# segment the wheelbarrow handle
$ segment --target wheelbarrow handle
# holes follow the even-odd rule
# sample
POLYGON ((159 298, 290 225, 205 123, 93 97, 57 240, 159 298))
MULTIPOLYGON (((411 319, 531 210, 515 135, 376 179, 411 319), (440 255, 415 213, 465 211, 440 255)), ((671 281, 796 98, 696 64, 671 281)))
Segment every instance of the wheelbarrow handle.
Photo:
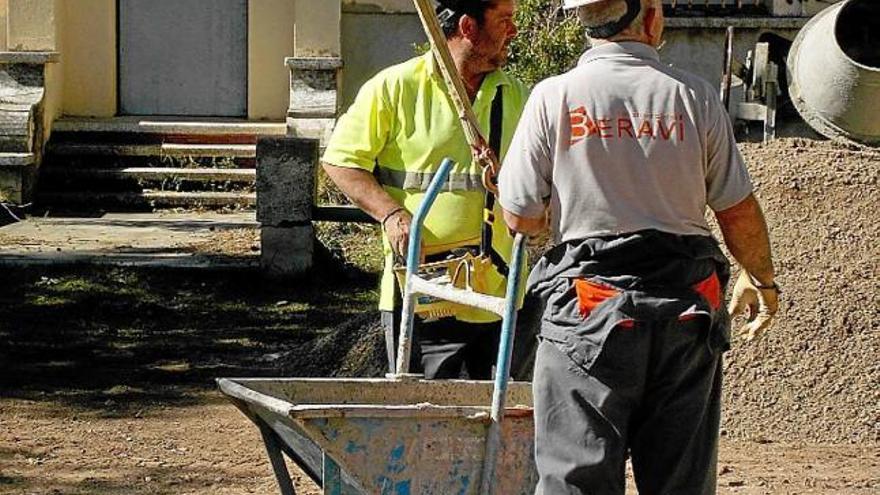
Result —
POLYGON ((492 481, 495 477, 495 471, 498 453, 501 447, 501 425, 504 415, 506 396, 508 386, 517 318, 517 313, 526 238, 523 234, 518 233, 515 237, 507 284, 505 304, 496 369, 491 416, 491 422, 488 431, 480 494, 485 495, 490 495, 493 489, 492 481))
MULTIPOLYGON (((411 223, 407 250, 406 271, 406 284, 408 285, 412 276, 417 272, 420 260, 420 251, 423 225, 428 213, 442 188, 455 162, 449 158, 445 158, 431 181, 423 199, 418 208, 411 223)), ((415 296, 407 287, 403 287, 402 314, 396 368, 396 375, 400 377, 408 374, 411 353, 414 322, 414 314, 415 296)))

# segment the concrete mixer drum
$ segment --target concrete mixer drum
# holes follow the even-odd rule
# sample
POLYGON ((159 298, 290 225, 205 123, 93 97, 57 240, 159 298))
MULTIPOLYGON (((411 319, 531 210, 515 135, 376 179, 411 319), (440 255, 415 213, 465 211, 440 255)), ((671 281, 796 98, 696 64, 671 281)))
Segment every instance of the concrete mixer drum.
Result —
POLYGON ((810 20, 798 34, 791 49, 787 63, 790 95, 797 110, 810 126, 824 136, 871 146, 880 146, 880 72, 880 0, 847 0, 828 7, 810 20))

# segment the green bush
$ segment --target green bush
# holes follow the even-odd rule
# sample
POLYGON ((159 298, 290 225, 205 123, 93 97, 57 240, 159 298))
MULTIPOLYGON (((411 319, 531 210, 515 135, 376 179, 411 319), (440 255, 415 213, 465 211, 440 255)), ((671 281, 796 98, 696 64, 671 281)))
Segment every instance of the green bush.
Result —
POLYGON ((545 78, 562 73, 573 68, 586 46, 586 39, 583 30, 573 13, 562 10, 562 0, 519 0, 516 18, 519 34, 511 44, 508 71, 518 77, 530 86, 545 78))

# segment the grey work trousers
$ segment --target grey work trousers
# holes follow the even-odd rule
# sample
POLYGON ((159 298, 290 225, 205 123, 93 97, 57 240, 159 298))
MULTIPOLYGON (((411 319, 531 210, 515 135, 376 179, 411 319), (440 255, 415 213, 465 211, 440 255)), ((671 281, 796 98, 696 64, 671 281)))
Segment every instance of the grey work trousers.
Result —
POLYGON ((706 318, 674 319, 637 322, 629 327, 617 326, 608 335, 596 360, 586 369, 551 340, 542 339, 537 352, 533 382, 535 407, 536 460, 540 479, 536 492, 540 495, 616 495, 625 493, 625 465, 627 454, 631 456, 636 484, 641 495, 710 495, 715 493, 718 436, 720 419, 721 349, 714 349, 707 337, 709 324, 706 318))

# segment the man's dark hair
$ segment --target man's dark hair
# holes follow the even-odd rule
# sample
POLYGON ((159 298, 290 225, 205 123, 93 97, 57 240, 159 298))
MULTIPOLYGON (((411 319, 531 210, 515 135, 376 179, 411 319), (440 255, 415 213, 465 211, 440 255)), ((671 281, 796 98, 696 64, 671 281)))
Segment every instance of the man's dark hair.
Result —
POLYGON ((455 34, 457 30, 459 21, 462 16, 466 15, 475 19, 479 26, 483 24, 485 17, 485 12, 495 4, 497 0, 439 0, 436 11, 440 25, 446 37, 449 38, 455 34))

